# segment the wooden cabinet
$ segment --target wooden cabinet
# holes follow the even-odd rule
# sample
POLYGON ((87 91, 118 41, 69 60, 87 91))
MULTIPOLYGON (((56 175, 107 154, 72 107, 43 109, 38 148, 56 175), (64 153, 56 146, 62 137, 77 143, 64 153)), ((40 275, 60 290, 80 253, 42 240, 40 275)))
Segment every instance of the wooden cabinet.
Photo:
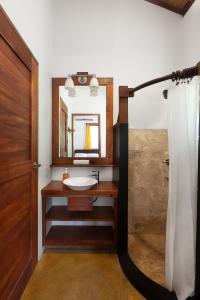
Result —
POLYGON ((117 227, 118 205, 118 189, 113 182, 101 182, 93 189, 85 191, 73 191, 68 188, 60 181, 53 181, 42 189, 42 207, 43 229, 43 245, 47 248, 87 249, 110 249, 115 250, 117 245, 117 227), (113 206, 97 206, 93 205, 91 209, 85 209, 88 207, 82 204, 87 199, 95 199, 95 197, 109 197, 113 198, 113 206), (74 205, 70 204, 74 209, 68 208, 66 200, 66 205, 55 205, 56 201, 54 201, 54 205, 47 208, 47 199, 51 197, 65 197, 72 200, 70 202, 74 201, 74 205), (55 223, 54 221, 68 221, 81 222, 81 225, 51 225, 48 231, 46 230, 48 221, 55 223), (76 200, 82 205, 78 207, 76 200))

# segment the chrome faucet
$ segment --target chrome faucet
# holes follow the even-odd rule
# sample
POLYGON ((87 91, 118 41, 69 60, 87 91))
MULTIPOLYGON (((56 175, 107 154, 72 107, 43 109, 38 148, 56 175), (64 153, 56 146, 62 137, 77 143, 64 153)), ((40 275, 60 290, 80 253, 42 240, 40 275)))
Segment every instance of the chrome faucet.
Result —
POLYGON ((94 171, 91 172, 95 174, 90 175, 92 176, 90 177, 94 177, 98 182, 99 184, 100 179, 99 181, 100 175, 99 177, 100 173, 98 170, 94 170, 94 171))

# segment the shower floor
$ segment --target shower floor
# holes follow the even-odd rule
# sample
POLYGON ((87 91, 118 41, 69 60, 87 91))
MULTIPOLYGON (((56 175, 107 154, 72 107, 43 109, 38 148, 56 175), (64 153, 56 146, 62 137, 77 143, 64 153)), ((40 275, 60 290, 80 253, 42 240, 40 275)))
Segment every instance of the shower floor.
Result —
POLYGON ((166 240, 165 227, 163 226, 157 226, 148 224, 148 226, 143 226, 134 233, 129 234, 129 254, 135 264, 143 273, 156 282, 164 286, 165 278, 165 238, 166 240))

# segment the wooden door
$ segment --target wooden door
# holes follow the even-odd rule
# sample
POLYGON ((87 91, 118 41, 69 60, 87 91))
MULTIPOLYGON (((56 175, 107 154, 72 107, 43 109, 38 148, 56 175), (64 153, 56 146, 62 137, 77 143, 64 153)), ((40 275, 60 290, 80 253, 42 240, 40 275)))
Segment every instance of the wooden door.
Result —
POLYGON ((38 68, 37 63, 33 56, 0 6, 0 261, 0 300, 18 300, 37 262, 37 169, 37 80, 38 76, 37 72, 38 68))
POLYGON ((63 100, 60 97, 60 134, 59 132, 60 138, 60 156, 63 157, 67 157, 68 155, 68 108, 65 104, 63 100))

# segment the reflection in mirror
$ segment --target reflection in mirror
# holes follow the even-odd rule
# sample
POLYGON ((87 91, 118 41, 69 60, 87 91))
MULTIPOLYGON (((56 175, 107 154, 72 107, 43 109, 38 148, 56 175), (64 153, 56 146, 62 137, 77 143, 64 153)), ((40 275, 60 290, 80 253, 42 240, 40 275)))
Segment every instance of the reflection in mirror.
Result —
POLYGON ((106 86, 99 86, 98 91, 98 95, 95 97, 90 96, 90 90, 88 86, 76 86, 76 97, 69 97, 68 92, 64 86, 60 86, 59 89, 59 157, 106 157, 106 86))
POLYGON ((74 157, 100 157, 101 155, 100 142, 100 115, 98 114, 73 114, 72 119, 72 141, 73 139, 72 146, 72 152, 74 157))

